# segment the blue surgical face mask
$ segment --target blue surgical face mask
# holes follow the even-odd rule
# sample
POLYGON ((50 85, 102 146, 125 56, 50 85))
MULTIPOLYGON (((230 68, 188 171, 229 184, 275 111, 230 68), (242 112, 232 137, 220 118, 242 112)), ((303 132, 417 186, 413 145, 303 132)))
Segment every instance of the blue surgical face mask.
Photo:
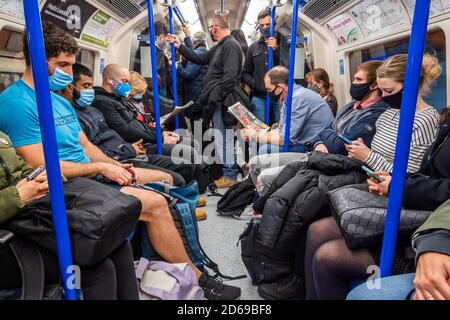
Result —
POLYGON ((143 98, 143 94, 135 94, 132 96, 134 100, 138 102, 142 101, 143 98))
POLYGON ((131 87, 129 83, 122 83, 117 80, 113 78, 113 79, 117 84, 117 86, 113 88, 117 94, 122 97, 128 97, 131 90, 131 87))
POLYGON ((56 91, 65 89, 68 85, 72 83, 74 77, 57 68, 53 67, 55 71, 53 75, 49 77, 49 81, 50 89, 56 91))
POLYGON ((82 89, 84 90, 79 90, 80 96, 76 101, 80 107, 85 108, 86 108, 91 105, 95 97, 95 93, 94 89, 82 89))

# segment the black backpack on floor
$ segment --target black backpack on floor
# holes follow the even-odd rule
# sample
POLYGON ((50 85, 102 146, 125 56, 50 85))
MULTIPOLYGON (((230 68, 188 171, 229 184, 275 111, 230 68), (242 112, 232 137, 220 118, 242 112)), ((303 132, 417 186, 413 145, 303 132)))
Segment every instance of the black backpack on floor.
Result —
POLYGON ((226 192, 217 204, 217 212, 222 215, 240 215, 248 205, 252 204, 255 198, 256 194, 254 183, 249 176, 247 179, 240 182, 235 185, 227 190, 226 192))
POLYGON ((285 253, 276 252, 272 249, 264 246, 257 240, 261 218, 259 217, 255 217, 250 220, 244 232, 240 235, 239 240, 241 244, 241 258, 252 280, 252 285, 258 285, 264 283, 268 283, 275 282, 294 272, 294 256, 293 252, 285 253))

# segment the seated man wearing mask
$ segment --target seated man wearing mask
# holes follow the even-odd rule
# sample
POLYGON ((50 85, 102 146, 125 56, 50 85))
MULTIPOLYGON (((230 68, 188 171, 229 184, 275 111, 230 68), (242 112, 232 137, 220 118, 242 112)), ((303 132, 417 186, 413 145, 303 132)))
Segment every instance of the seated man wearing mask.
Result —
POLYGON ((270 70, 266 75, 264 79, 266 88, 269 94, 274 101, 282 102, 280 124, 279 129, 274 130, 267 132, 258 132, 252 129, 242 129, 242 136, 244 140, 249 140, 254 139, 262 145, 259 150, 259 154, 277 153, 281 152, 282 147, 285 143, 289 143, 289 151, 301 153, 311 151, 313 146, 313 142, 321 131, 331 126, 333 120, 333 116, 329 107, 320 95, 299 85, 294 84, 291 117, 290 137, 288 142, 284 141, 286 125, 286 101, 288 93, 288 80, 289 70, 281 66, 277 66, 270 70))
MULTIPOLYGON (((142 139, 144 144, 148 144, 146 153, 157 154, 156 137, 156 129, 152 127, 145 120, 140 118, 141 114, 127 101, 131 88, 130 82, 131 78, 129 70, 117 64, 109 64, 104 69, 102 75, 103 80, 101 87, 95 87, 95 99, 91 105, 101 111, 109 127, 117 132, 122 138, 130 143, 134 143, 142 139)), ((166 131, 162 131, 163 141, 162 154, 180 160, 176 163, 199 163, 199 157, 195 150, 188 144, 180 143, 180 136, 174 132, 166 131)))
POLYGON ((169 157, 156 155, 152 154, 146 155, 146 149, 142 144, 142 139, 132 144, 127 142, 115 131, 109 128, 101 112, 95 108, 90 107, 95 97, 95 93, 93 87, 93 74, 88 68, 77 63, 73 65, 73 83, 61 91, 61 95, 69 101, 75 109, 83 131, 91 142, 101 149, 107 156, 121 162, 125 161, 131 163, 137 167, 159 170, 167 173, 160 175, 164 178, 168 172, 172 177, 175 185, 182 185, 193 180, 194 176, 194 165, 184 164, 177 165, 173 163, 169 157))

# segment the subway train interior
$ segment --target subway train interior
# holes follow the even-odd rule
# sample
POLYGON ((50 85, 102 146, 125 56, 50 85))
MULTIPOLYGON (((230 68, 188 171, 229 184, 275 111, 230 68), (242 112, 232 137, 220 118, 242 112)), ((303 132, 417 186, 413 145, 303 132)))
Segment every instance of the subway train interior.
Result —
MULTIPOLYGON (((0 245, 0 300, 238 300, 450 300, 450 116, 450 76, 446 61, 450 56, 450 0, 0 0, 0 245)), ((242 315, 255 310, 243 308, 242 315)))

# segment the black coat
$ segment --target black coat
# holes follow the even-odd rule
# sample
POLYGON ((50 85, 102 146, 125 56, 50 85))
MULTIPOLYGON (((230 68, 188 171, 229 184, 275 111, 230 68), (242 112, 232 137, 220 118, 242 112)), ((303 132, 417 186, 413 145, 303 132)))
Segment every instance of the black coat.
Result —
POLYGON ((243 58, 243 52, 238 42, 231 36, 226 36, 215 46, 209 51, 201 54, 197 54, 191 49, 182 44, 178 50, 188 60, 196 64, 203 65, 208 65, 208 70, 204 79, 204 89, 199 99, 199 103, 203 111, 203 120, 208 123, 217 106, 223 108, 224 121, 229 128, 237 122, 228 113, 226 108, 234 104, 239 101, 247 107, 251 109, 251 103, 248 97, 240 86, 240 81, 242 72, 243 58))
MULTIPOLYGON (((265 98, 267 94, 267 91, 264 84, 264 77, 268 69, 268 47, 263 36, 258 41, 254 42, 249 48, 246 57, 242 75, 243 80, 253 91, 253 95, 261 98, 265 98)), ((288 68, 289 66, 289 55, 287 39, 280 34, 277 34, 277 41, 279 45, 275 51, 274 49, 274 66, 282 65, 288 68)))
POLYGON ((134 143, 143 138, 144 143, 149 143, 156 144, 156 133, 155 129, 137 119, 138 111, 136 110, 123 98, 107 92, 101 87, 95 87, 95 98, 92 105, 94 107, 101 111, 109 128, 114 130, 125 140, 130 143, 134 143))
POLYGON ((97 109, 92 107, 82 108, 75 104, 74 107, 77 113, 78 120, 83 131, 91 142, 98 147, 109 157, 119 161, 136 157, 137 155, 135 150, 131 144, 127 142, 115 131, 109 128, 102 113, 97 109))
POLYGON ((425 154, 419 173, 413 175, 406 179, 404 191, 403 204, 405 207, 423 210, 433 211, 445 202, 450 199, 450 116, 439 126, 436 140, 430 147, 425 154))
POLYGON ((363 182, 368 178, 361 168, 362 162, 342 155, 326 154, 319 152, 311 153, 307 162, 296 162, 289 164, 279 175, 273 183, 280 187, 279 181, 284 182, 278 190, 269 189, 268 193, 273 192, 267 199, 265 203, 258 239, 264 246, 275 249, 279 252, 291 252, 301 229, 305 230, 312 221, 321 217, 326 213, 330 213, 326 193, 331 190, 344 186, 363 182))

